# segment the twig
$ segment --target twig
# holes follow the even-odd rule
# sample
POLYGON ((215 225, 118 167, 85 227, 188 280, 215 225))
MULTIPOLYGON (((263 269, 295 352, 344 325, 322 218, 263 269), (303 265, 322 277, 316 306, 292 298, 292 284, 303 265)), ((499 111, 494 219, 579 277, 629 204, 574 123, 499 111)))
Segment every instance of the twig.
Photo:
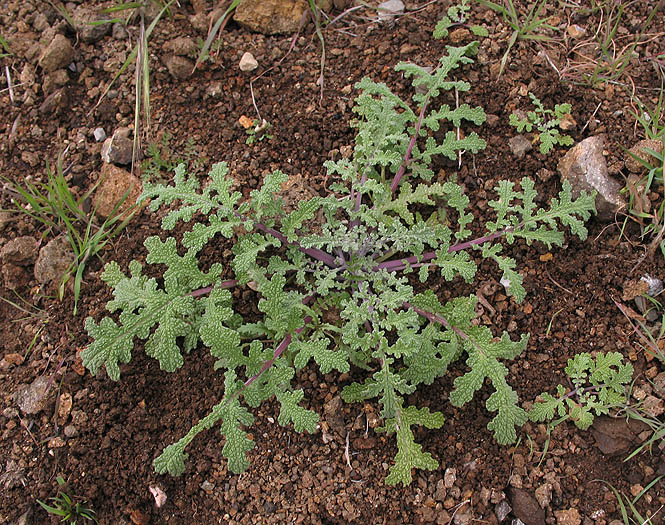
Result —
POLYGON ((23 419, 19 416, 19 420, 21 424, 37 447, 41 446, 29 429, 27 425, 23 419))
POLYGON ((601 102, 599 102, 596 108, 583 127, 580 131, 580 134, 582 134, 587 127, 590 123, 590 122, 595 116, 602 104, 602 100, 601 102))
POLYGON ((350 434, 347 430, 345 442, 345 449, 344 456, 347 464, 350 470, 353 471, 353 467, 352 467, 350 462, 349 445, 349 438, 350 434))
POLYGON ((542 44, 540 44, 541 50, 542 55, 544 56, 549 64, 556 72, 559 77, 560 80, 562 76, 562 72, 558 69, 552 60, 549 56, 544 47, 542 44))
MULTIPOLYGON (((18 87, 28 84, 25 82, 21 82, 23 83, 13 84, 13 87, 18 87)), ((5 88, 0 90, 0 93, 4 93, 5 91, 9 91, 10 88, 5 88)))
POLYGON ((471 499, 466 499, 455 506, 455 509, 451 517, 451 524, 454 520, 453 519, 458 511, 466 504, 469 503, 471 503, 471 499))
POLYGON ((12 125, 10 132, 8 136, 8 149, 12 151, 15 141, 16 143, 16 133, 18 126, 20 122, 20 115, 18 115, 15 119, 12 125))
POLYGON ((574 295, 572 291, 564 287, 557 282, 550 276, 549 272, 545 272, 547 276, 550 280, 551 282, 564 291, 572 295, 574 295))
POLYGON ((252 103, 257 114, 259 125, 263 122, 260 112, 257 106, 254 94, 253 87, 253 80, 255 79, 250 79, 250 91, 252 102, 252 103))
POLYGON ((6 64, 5 67, 5 72, 7 80, 8 89, 11 103, 15 104, 14 92, 9 68, 6 64))

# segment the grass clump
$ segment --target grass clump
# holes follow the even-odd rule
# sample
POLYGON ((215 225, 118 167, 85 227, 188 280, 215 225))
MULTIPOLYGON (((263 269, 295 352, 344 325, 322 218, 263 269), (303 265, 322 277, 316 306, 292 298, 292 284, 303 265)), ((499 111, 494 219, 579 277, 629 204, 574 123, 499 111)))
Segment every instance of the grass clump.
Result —
POLYGON ((61 518, 60 522, 67 522, 68 525, 75 525, 83 520, 90 522, 98 523, 95 511, 91 508, 85 506, 85 502, 81 503, 75 501, 76 497, 71 497, 64 491, 65 481, 60 475, 56 478, 58 485, 58 492, 56 496, 49 498, 50 504, 37 500, 37 503, 48 513, 54 516, 61 518))
POLYGON ((61 159, 59 158, 54 172, 47 162, 46 183, 25 181, 25 186, 8 183, 4 191, 11 195, 15 203, 14 211, 29 217, 42 225, 45 229, 42 235, 42 240, 50 236, 65 235, 74 254, 72 262, 63 274, 57 287, 59 299, 63 299, 68 281, 73 278, 74 304, 74 316, 76 313, 85 269, 89 259, 97 255, 116 235, 122 231, 134 215, 130 210, 120 214, 120 208, 127 195, 116 205, 109 216, 101 224, 96 220, 94 211, 84 211, 90 208, 90 199, 99 183, 94 185, 80 197, 75 195, 70 188, 63 170, 61 159))
POLYGON ((641 230, 642 238, 650 239, 648 251, 652 255, 658 248, 665 257, 665 201, 662 197, 652 203, 649 193, 654 191, 661 196, 664 182, 663 176, 665 167, 665 91, 662 83, 665 79, 664 75, 661 79, 661 86, 658 98, 652 108, 635 95, 633 99, 636 109, 632 114, 636 120, 636 124, 642 129, 645 138, 650 140, 653 148, 643 146, 641 155, 635 155, 632 151, 627 152, 643 169, 644 175, 632 174, 628 178, 623 192, 628 195, 628 212, 630 217, 639 223, 641 230))
POLYGON ((482 5, 500 14, 513 31, 509 38, 507 48, 501 60, 498 76, 500 78, 504 70, 512 49, 519 40, 534 41, 549 41, 553 38, 538 32, 544 29, 555 32, 557 28, 547 23, 550 17, 544 18, 539 17, 541 13, 546 7, 549 0, 542 0, 533 2, 529 11, 525 17, 521 18, 518 10, 519 4, 511 0, 506 0, 501 3, 496 3, 489 0, 476 0, 482 5))

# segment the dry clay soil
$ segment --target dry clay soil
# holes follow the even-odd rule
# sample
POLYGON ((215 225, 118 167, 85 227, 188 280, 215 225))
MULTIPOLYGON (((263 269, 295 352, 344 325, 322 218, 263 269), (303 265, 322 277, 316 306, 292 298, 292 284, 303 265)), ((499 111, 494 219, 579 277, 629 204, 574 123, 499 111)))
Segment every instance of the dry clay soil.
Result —
MULTIPOLYGON (((70 293, 60 302, 36 284, 29 266, 19 289, 0 288, 1 296, 32 311, 18 296, 41 310, 38 318, 0 301, 0 350, 5 358, 0 375, 3 411, 0 415, 0 523, 49 523, 50 518, 35 502, 56 495, 56 476, 67 480, 67 492, 94 508, 101 523, 494 523, 520 516, 525 523, 602 524, 621 517, 616 497, 602 479, 629 496, 664 473, 660 447, 623 461, 640 441, 631 442, 622 454, 604 455, 597 446, 598 431, 579 431, 570 421, 558 426, 548 439, 545 425, 525 424, 515 446, 498 446, 487 429, 486 386, 462 409, 447 402, 454 378, 468 370, 462 361, 453 366, 448 376, 411 395, 408 403, 442 411, 447 421, 441 430, 418 430, 416 440, 441 463, 436 471, 416 471, 410 487, 389 487, 383 482, 396 451, 394 437, 374 432, 378 408, 374 402, 331 410, 342 387, 361 373, 321 375, 315 367, 307 368, 295 378, 310 408, 322 415, 322 430, 309 436, 278 425, 276 404, 267 401, 257 410, 250 469, 238 476, 229 472, 221 451, 223 441, 217 429, 206 430, 190 446, 186 473, 178 478, 156 475, 151 463, 164 447, 180 437, 222 397, 223 383, 204 347, 191 353, 179 371, 168 375, 137 346, 131 363, 122 367, 122 381, 112 382, 103 371, 95 378, 77 367, 77 353, 91 341, 82 326, 87 315, 99 320, 112 294, 100 279, 103 261, 89 262, 76 315, 70 293), (13 392, 41 376, 52 379, 45 408, 35 416, 18 412, 13 392), (149 487, 158 487, 168 498, 159 509, 149 487)), ((157 25, 150 42, 152 122, 150 141, 160 144, 171 137, 165 157, 189 159, 203 175, 214 162, 225 160, 243 192, 257 186, 265 174, 278 168, 295 178, 300 192, 325 195, 329 184, 322 163, 353 147, 352 111, 356 81, 365 76, 383 82, 406 99, 411 95, 407 81, 391 68, 401 59, 433 67, 449 42, 432 39, 432 29, 449 4, 439 1, 388 24, 351 16, 337 24, 344 32, 326 29, 325 80, 321 104, 317 81, 321 48, 311 23, 304 28, 287 57, 292 36, 265 37, 230 24, 222 31, 220 49, 189 78, 175 80, 164 67, 162 44, 175 37, 206 38, 192 23, 193 6, 185 0, 157 25), (252 84, 257 107, 271 124, 271 138, 248 145, 239 117, 255 118, 249 80, 273 67, 252 84), (242 73, 237 66, 244 51, 252 52, 261 66, 253 73, 242 73)), ((563 249, 518 243, 505 249, 516 259, 529 295, 520 305, 503 295, 494 266, 482 262, 474 286, 430 278, 429 284, 443 299, 482 290, 487 304, 480 318, 497 333, 532 334, 526 352, 509 364, 508 380, 525 403, 565 381, 563 370, 570 356, 583 351, 619 351, 634 364, 637 377, 664 371, 662 362, 648 361, 628 323, 612 299, 620 301, 625 282, 647 273, 665 278, 662 255, 648 256, 632 221, 620 237, 621 216, 616 224, 591 219, 586 242, 568 235, 563 249)), ((590 39, 602 21, 598 12, 582 17, 572 8, 551 8, 556 41, 543 44, 519 42, 511 52, 504 75, 497 81, 497 68, 510 33, 497 14, 474 6, 471 19, 487 27, 491 38, 481 39, 478 60, 458 72, 473 85, 462 101, 483 107, 490 117, 478 130, 488 148, 474 157, 465 154, 457 179, 465 184, 477 223, 492 217, 487 203, 497 180, 533 177, 545 203, 561 188, 556 166, 564 147, 545 157, 535 148, 518 161, 507 144, 516 131, 507 124, 511 111, 529 106, 528 91, 535 93, 547 107, 569 101, 577 126, 569 132, 576 141, 601 133, 607 134, 607 162, 616 178, 624 180, 624 150, 643 137, 628 111, 632 86, 648 100, 659 79, 648 61, 633 60, 618 81, 591 88, 580 81, 584 65, 565 29, 573 22, 585 28, 590 39)), ((15 86, 13 103, 5 81, 0 87, 0 174, 11 181, 44 180, 45 166, 65 150, 71 186, 80 195, 97 181, 102 163, 93 130, 101 126, 108 133, 133 123, 134 92, 131 72, 123 73, 99 108, 94 104, 129 52, 129 41, 109 35, 93 45, 80 41, 46 1, 4 1, 0 10, 4 37, 22 51, 1 59, 15 82, 27 64, 34 66, 34 84, 15 86), (39 40, 44 18, 75 46, 74 67, 67 70, 67 101, 43 109, 45 76, 26 49, 39 40)), ((160 232, 156 216, 144 209, 102 254, 104 263, 116 259, 124 269, 133 258, 145 260, 144 238, 160 232)), ((622 46, 657 2, 630 2, 617 37, 622 46)), ((40 237, 44 230, 29 218, 13 215, 3 228, 0 246, 19 236, 40 237)), ((659 480, 637 504, 642 513, 656 513, 665 502, 665 488, 659 480)), ((654 39, 640 48, 640 57, 663 54, 665 39, 654 39)), ((236 296, 239 310, 256 311, 255 296, 249 291, 236 296)), ((437 161, 438 178, 443 181, 457 171, 456 163, 437 161)), ((227 256, 229 246, 222 245, 203 265, 227 256)), ((664 31, 661 11, 649 31, 664 31)), ((2 194, 2 208, 11 208, 9 196, 2 194)), ((664 523, 665 510, 652 523, 664 523)))

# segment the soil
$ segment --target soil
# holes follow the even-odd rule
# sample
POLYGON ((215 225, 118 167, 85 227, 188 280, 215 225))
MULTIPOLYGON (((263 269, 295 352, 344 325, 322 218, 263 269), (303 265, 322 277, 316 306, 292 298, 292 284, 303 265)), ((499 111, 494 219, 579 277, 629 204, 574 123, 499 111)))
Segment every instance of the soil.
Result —
MULTIPOLYGON (((123 269, 133 259, 145 260, 144 239, 160 232, 157 216, 144 208, 87 269, 76 316, 70 290, 61 301, 34 279, 31 264, 18 268, 18 287, 0 289, 1 370, 0 523, 56 523, 36 502, 56 495, 58 475, 67 481, 66 491, 95 510, 102 524, 193 523, 498 523, 505 499, 513 509, 507 523, 535 498, 547 524, 609 523, 621 517, 619 502, 608 483, 631 499, 664 472, 662 442, 626 461, 627 452, 602 454, 594 433, 563 422, 548 436, 545 425, 525 424, 515 446, 499 446, 486 428, 488 387, 461 409, 446 402, 454 379, 466 371, 459 361, 448 376, 413 394, 409 402, 443 412, 446 420, 442 430, 418 430, 416 438, 441 463, 437 471, 416 471, 410 487, 389 487, 383 482, 396 451, 394 439, 373 431, 377 404, 342 405, 335 428, 309 436, 276 424, 276 404, 267 401, 257 411, 250 468, 240 476, 228 472, 218 429, 203 432, 188 448, 187 472, 179 478, 156 475, 151 462, 165 446, 179 438, 222 397, 223 382, 205 348, 194 350, 176 373, 167 374, 137 346, 119 382, 81 370, 78 354, 90 341, 83 325, 87 315, 99 320, 112 294, 99 277, 104 263, 116 259, 123 269), (32 416, 19 411, 13 393, 41 376, 50 379, 43 409, 32 416), (168 498, 158 508, 150 489, 157 486, 168 498)), ((262 36, 230 23, 222 32, 211 58, 185 79, 174 79, 164 64, 163 44, 177 36, 205 39, 205 31, 194 28, 194 5, 212 10, 212 3, 183 0, 156 26, 150 40, 152 126, 142 152, 149 156, 148 143, 156 144, 167 159, 185 159, 202 174, 215 162, 225 160, 244 192, 257 186, 265 174, 277 168, 302 180, 309 191, 325 195, 332 178, 327 177, 322 162, 353 146, 352 111, 356 82, 365 75, 384 83, 407 100, 409 83, 392 69, 400 59, 433 67, 449 42, 430 37, 449 2, 407 2, 407 14, 390 23, 377 23, 364 8, 324 31, 326 55, 322 103, 317 83, 321 47, 311 24, 305 26, 289 54, 292 36, 262 36), (249 81, 264 72, 251 86, 261 116, 271 123, 270 137, 249 145, 240 117, 256 118, 249 81), (260 69, 244 74, 237 66, 246 50, 256 57, 260 69)), ((608 166, 617 179, 626 176, 624 151, 644 136, 630 113, 632 90, 646 101, 657 99, 660 76, 652 58, 665 53, 665 24, 661 8, 636 55, 616 78, 591 87, 582 75, 593 68, 593 34, 604 29, 603 10, 586 11, 571 2, 565 7, 551 7, 552 42, 519 41, 511 51, 504 74, 497 80, 498 67, 511 31, 497 14, 474 4, 470 19, 487 27, 491 38, 481 39, 479 59, 459 72, 473 87, 463 101, 482 106, 492 118, 478 130, 489 145, 480 155, 465 155, 457 178, 464 183, 478 221, 491 218, 488 190, 499 180, 533 177, 544 202, 557 195, 560 187, 557 166, 565 147, 545 156, 534 150, 518 161, 508 147, 510 112, 528 106, 528 90, 549 107, 569 101, 577 126, 568 132, 576 141, 605 132, 608 166), (565 29, 574 23, 587 30, 583 39, 574 42, 565 29)), ((4 71, 0 94, 0 173, 12 183, 45 180, 46 166, 62 153, 72 188, 81 195, 97 181, 103 163, 93 131, 102 126, 108 135, 121 126, 133 126, 134 91, 132 67, 120 76, 100 106, 95 103, 130 51, 128 41, 109 34, 93 45, 81 41, 47 1, 8 1, 1 6, 2 34, 14 54, 0 59, 14 86, 11 94, 4 71), (45 24, 74 45, 74 67, 66 70, 66 99, 44 106, 49 79, 36 62, 45 24)), ((649 253, 635 221, 624 222, 621 213, 613 224, 591 219, 586 242, 570 235, 561 249, 518 243, 508 248, 525 278, 527 298, 521 305, 506 299, 497 286, 483 288, 489 306, 480 318, 496 332, 531 333, 528 349, 510 364, 508 380, 525 404, 564 381, 566 361, 578 352, 619 351, 634 364, 638 385, 665 370, 665 363, 649 358, 619 307, 625 283, 647 274, 665 279, 663 254, 649 253)), ((296 376, 310 407, 319 414, 352 378, 333 373, 323 376, 312 366, 296 376)), ((629 42, 658 1, 628 2, 615 38, 617 52, 629 42)), ((11 215, 0 233, 0 248, 21 235, 40 240, 45 228, 25 215, 11 215)), ((665 485, 659 479, 635 505, 653 523, 665 523, 665 485)), ((431 287, 444 299, 474 290, 460 281, 445 285, 430 278, 431 287)), ((496 267, 482 263, 474 288, 497 281, 496 267)), ((457 171, 455 163, 441 162, 436 168, 443 179, 457 171)), ((537 512, 521 511, 525 523, 543 523, 537 512)), ((8 193, 2 193, 2 209, 13 207, 8 193)))

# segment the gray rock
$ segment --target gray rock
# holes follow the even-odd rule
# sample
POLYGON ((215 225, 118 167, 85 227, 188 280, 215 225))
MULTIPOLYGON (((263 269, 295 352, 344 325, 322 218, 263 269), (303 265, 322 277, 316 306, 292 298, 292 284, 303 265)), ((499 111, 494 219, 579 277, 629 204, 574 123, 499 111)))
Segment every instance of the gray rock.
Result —
POLYGON ((40 249, 39 254, 34 269, 34 275, 36 280, 43 285, 47 285, 52 282, 58 286, 62 277, 69 268, 75 258, 69 240, 64 236, 60 236, 53 239, 40 249))
POLYGON ((245 0, 236 7, 233 19, 242 26, 250 30, 268 35, 287 33, 292 33, 298 30, 305 10, 309 8, 306 2, 298 0, 245 0))
POLYGON ((455 512, 453 520, 454 525, 468 525, 473 521, 473 517, 470 511, 464 512, 455 512))
POLYGON ((195 41, 188 37, 178 37, 168 41, 161 48, 168 53, 179 56, 196 56, 198 52, 198 47, 195 41))
POLYGON ((59 115, 65 112, 69 106, 69 96, 67 90, 63 88, 61 88, 48 96, 44 101, 39 108, 39 112, 44 115, 59 115))
POLYGON ((510 505, 506 500, 501 500, 495 507, 495 514, 498 522, 503 522, 510 513, 512 511, 512 507, 510 505))
POLYGON ((221 82, 217 81, 213 81, 206 89, 205 93, 207 97, 214 98, 219 98, 223 93, 223 87, 221 82))
POLYGON ((42 90, 45 95, 49 95, 56 90, 66 85, 69 81, 69 76, 66 69, 59 69, 44 76, 42 83, 42 90))
POLYGON ((167 55, 161 59, 171 75, 178 80, 183 80, 190 76, 193 69, 194 65, 190 60, 185 57, 176 55, 167 55))
POLYGON ((32 24, 34 29, 37 31, 42 32, 50 27, 48 20, 44 13, 40 12, 36 14, 32 24))
POLYGON ((544 509, 549 506, 552 499, 552 493, 553 487, 551 483, 545 483, 538 487, 535 491, 535 497, 542 509, 544 509))
POLYGON ((80 39, 84 42, 89 44, 97 42, 110 33, 113 26, 109 23, 99 24, 92 24, 101 20, 108 19, 108 15, 102 13, 96 9, 80 5, 74 10, 72 18, 74 19, 76 26, 76 30, 80 39))
POLYGON ((508 492, 508 497, 511 503, 513 510, 513 514, 518 518, 526 525, 545 525, 545 513, 533 496, 525 490, 513 487, 509 487, 508 492))
POLYGON ((456 477, 456 469, 454 468, 446 468, 445 472, 444 473, 444 485, 446 489, 449 489, 453 487, 457 478, 456 477))
POLYGON ((404 3, 400 0, 388 0, 379 4, 378 9, 378 16, 379 20, 385 22, 393 20, 396 15, 404 14, 405 7, 404 3))
POLYGON ((23 413, 29 415, 37 414, 45 408, 48 401, 48 397, 47 392, 49 384, 49 378, 45 376, 39 376, 29 385, 21 385, 14 394, 14 399, 23 413))
POLYGON ((78 436, 79 433, 77 428, 76 427, 76 426, 70 424, 64 427, 64 433, 67 438, 72 438, 78 436))
POLYGON ((602 134, 585 139, 570 150, 566 154, 558 163, 558 170, 562 178, 570 181, 573 189, 573 196, 577 197, 583 189, 588 192, 597 191, 596 204, 599 219, 605 221, 613 221, 617 210, 626 204, 620 195, 621 185, 609 176, 606 161, 603 155, 603 149, 605 145, 605 135, 602 134))
POLYGON ((324 405, 324 418, 330 429, 341 436, 345 436, 346 432, 346 428, 341 408, 342 404, 342 400, 340 396, 335 396, 324 405))
POLYGON ((23 236, 12 239, 3 246, 0 255, 4 264, 13 264, 21 266, 25 266, 31 264, 34 260, 37 253, 37 242, 32 236, 23 236))
POLYGON ((74 55, 74 50, 71 44, 67 38, 60 34, 56 34, 53 39, 43 51, 39 59, 38 63, 44 71, 48 73, 59 69, 66 68, 72 62, 74 55))
POLYGON ((215 485, 207 480, 204 480, 200 487, 203 491, 207 493, 211 493, 214 489, 215 485))
POLYGON ((239 69, 244 72, 249 72, 254 70, 258 67, 258 63, 255 58, 251 53, 245 52, 242 56, 239 65, 239 69))
POLYGON ((112 27, 112 37, 117 40, 124 40, 128 38, 128 34, 125 26, 121 23, 115 23, 112 27))
POLYGON ((128 139, 132 137, 132 129, 128 127, 120 127, 115 130, 113 135, 116 137, 128 139))
POLYGON ((509 140, 509 146, 513 154, 519 159, 521 159, 525 156, 526 152, 531 151, 533 147, 532 143, 525 136, 521 135, 517 135, 509 140))
POLYGON ((126 137, 116 131, 113 135, 105 140, 101 150, 101 157, 103 162, 121 165, 128 165, 132 163, 133 147, 133 140, 126 137))
POLYGON ((101 175, 102 179, 100 184, 97 189, 95 200, 95 210, 98 215, 104 218, 109 217, 118 204, 122 201, 118 211, 123 214, 130 209, 135 203, 142 190, 142 186, 141 182, 138 178, 127 171, 112 164, 104 164, 101 175))
POLYGON ((631 148, 625 157, 625 164, 627 169, 633 173, 640 173, 647 170, 647 168, 633 156, 633 155, 653 166, 657 166, 657 159, 645 150, 645 148, 661 153, 663 149, 663 142, 659 140, 649 139, 645 139, 640 141, 631 148))
POLYGON ((9 212, 0 210, 0 232, 2 232, 12 219, 12 214, 9 212))

